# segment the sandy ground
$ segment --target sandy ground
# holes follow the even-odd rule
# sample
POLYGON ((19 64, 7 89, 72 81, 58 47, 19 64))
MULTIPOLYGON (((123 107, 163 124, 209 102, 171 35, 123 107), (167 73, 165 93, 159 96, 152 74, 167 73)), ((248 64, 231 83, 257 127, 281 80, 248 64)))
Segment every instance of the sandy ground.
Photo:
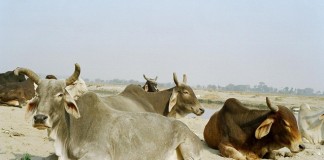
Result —
MULTIPOLYGON (((0 160, 21 159, 27 152, 33 160, 50 159, 56 159, 53 154, 54 152, 53 142, 47 138, 47 132, 44 130, 40 130, 34 129, 31 125, 31 119, 25 120, 25 107, 21 108, 17 108, 5 106, 0 106, 0 160)), ((223 101, 231 97, 235 97, 246 103, 265 104, 265 96, 269 96, 273 101, 274 104, 280 104, 287 105, 287 107, 298 106, 304 102, 317 106, 324 106, 324 98, 322 97, 285 96, 281 95, 267 95, 250 93, 230 92, 213 92, 198 90, 194 92, 200 97, 214 100, 223 101)), ((192 115, 188 115, 187 117, 180 119, 183 122, 196 134, 201 138, 204 148, 201 155, 202 160, 223 159, 228 159, 220 156, 218 150, 208 148, 203 139, 203 130, 211 114, 220 108, 222 104, 213 104, 204 106, 207 108, 207 113, 200 117, 196 117, 192 115)), ((278 159, 319 160, 324 159, 324 145, 314 145, 305 143, 306 149, 302 152, 296 154, 292 157, 278 157, 278 159)), ((119 88, 112 88, 119 92, 123 87, 117 86, 119 88)), ((285 147, 279 151, 288 151, 285 147)))

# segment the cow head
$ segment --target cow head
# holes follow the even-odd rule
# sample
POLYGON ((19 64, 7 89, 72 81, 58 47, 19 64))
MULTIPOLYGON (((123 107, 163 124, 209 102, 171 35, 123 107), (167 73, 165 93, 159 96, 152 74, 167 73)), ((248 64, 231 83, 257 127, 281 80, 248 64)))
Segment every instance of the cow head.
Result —
POLYGON ((190 113, 193 113, 199 116, 203 114, 204 113, 204 109, 203 108, 200 104, 196 96, 191 87, 186 84, 187 82, 187 78, 185 74, 183 76, 183 81, 182 83, 178 82, 177 77, 175 73, 173 73, 173 78, 176 85, 177 86, 173 88, 173 91, 169 101, 169 109, 170 115, 179 115, 183 117, 190 113))
POLYGON ((40 129, 44 129, 51 128, 58 123, 59 119, 67 113, 70 114, 76 118, 79 118, 80 116, 79 110, 72 96, 66 91, 65 87, 70 85, 77 80, 80 73, 80 66, 77 64, 75 64, 75 70, 72 76, 65 80, 47 79, 42 79, 34 72, 26 68, 17 68, 15 71, 15 75, 20 73, 24 74, 33 80, 38 86, 36 90, 36 94, 34 98, 27 104, 26 119, 33 115, 33 127, 40 129))
POLYGON ((88 89, 84 80, 80 78, 79 78, 70 85, 66 87, 66 89, 70 94, 70 96, 71 94, 76 101, 81 95, 83 95, 86 91, 87 93, 88 89))
POLYGON ((267 101, 267 105, 270 109, 272 113, 259 125, 255 132, 255 136, 257 139, 261 139, 267 137, 265 136, 270 136, 275 139, 274 140, 277 145, 289 148, 291 152, 297 152, 301 151, 306 148, 305 147, 302 143, 300 132, 299 132, 296 119, 291 111, 287 108, 283 106, 272 106, 267 96, 266 101, 267 101))
POLYGON ((156 82, 158 77, 156 75, 155 79, 149 78, 146 77, 144 73, 143 75, 144 79, 147 81, 144 85, 143 88, 145 91, 150 92, 155 92, 159 91, 157 87, 157 82, 156 82))

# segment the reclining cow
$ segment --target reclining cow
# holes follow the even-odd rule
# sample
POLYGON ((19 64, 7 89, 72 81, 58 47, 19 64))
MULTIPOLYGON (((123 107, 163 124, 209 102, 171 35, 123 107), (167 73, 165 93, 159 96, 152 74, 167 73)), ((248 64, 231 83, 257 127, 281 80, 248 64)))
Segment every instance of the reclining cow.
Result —
POLYGON ((193 113, 199 116, 204 113, 204 109, 200 104, 191 87, 186 84, 187 80, 186 75, 183 75, 183 83, 178 82, 177 77, 175 73, 173 73, 173 78, 176 85, 175 87, 165 90, 157 92, 147 92, 143 90, 140 86, 132 84, 127 86, 121 93, 117 95, 111 96, 102 97, 102 100, 110 106, 114 106, 114 109, 122 111, 139 112, 150 112, 157 113, 169 117, 173 117, 178 118, 183 117, 190 113, 193 113))
POLYGON ((8 71, 4 73, 0 73, 0 103, 3 104, 11 106, 20 107, 21 107, 21 105, 25 104, 27 100, 31 99, 34 96, 35 92, 33 88, 32 89, 32 84, 33 84, 31 80, 26 80, 25 76, 21 74, 18 75, 18 76, 14 74, 14 71, 8 71))
POLYGON ((158 77, 156 75, 155 79, 146 77, 144 73, 143 76, 146 81, 146 82, 142 88, 146 91, 149 92, 158 92, 159 90, 157 87, 157 82, 156 82, 158 77))
POLYGON ((7 83, 0 85, 0 102, 1 104, 5 104, 11 106, 20 107, 23 105, 35 95, 34 84, 32 80, 28 78, 27 80, 19 82, 13 82, 7 83))
POLYGON ((3 85, 7 83, 18 82, 22 82, 26 80, 25 76, 21 74, 17 76, 17 75, 14 74, 14 71, 8 71, 4 73, 0 73, 0 85, 3 85))
POLYGON ((26 117, 33 115, 33 127, 40 129, 50 129, 50 135, 54 140, 55 153, 62 159, 99 159, 104 160, 127 159, 137 160, 148 159, 165 160, 174 156, 184 160, 200 159, 201 141, 186 125, 179 121, 170 119, 156 114, 148 113, 136 113, 115 111, 102 102, 96 94, 92 92, 88 92, 84 94, 75 101, 65 88, 77 80, 80 73, 80 67, 76 63, 74 74, 66 80, 44 79, 40 79, 38 75, 26 68, 17 68, 15 72, 24 74, 31 78, 38 86, 36 91, 37 95, 28 103, 26 117))
POLYGON ((211 117, 204 130, 204 138, 206 142, 211 148, 218 149, 223 156, 241 160, 252 159, 258 159, 262 158, 267 154, 271 156, 276 155, 271 151, 286 147, 293 153, 302 151, 305 147, 302 143, 301 136, 298 130, 296 119, 291 111, 287 108, 283 106, 272 106, 268 98, 266 98, 267 104, 270 110, 254 110, 244 107, 237 99, 231 98, 225 101, 225 103, 223 107, 211 117))
POLYGON ((324 109, 322 108, 318 108, 312 107, 312 108, 307 104, 302 104, 299 111, 298 116, 298 122, 299 128, 301 132, 302 137, 305 138, 306 142, 308 142, 314 144, 320 144, 324 145, 324 109))

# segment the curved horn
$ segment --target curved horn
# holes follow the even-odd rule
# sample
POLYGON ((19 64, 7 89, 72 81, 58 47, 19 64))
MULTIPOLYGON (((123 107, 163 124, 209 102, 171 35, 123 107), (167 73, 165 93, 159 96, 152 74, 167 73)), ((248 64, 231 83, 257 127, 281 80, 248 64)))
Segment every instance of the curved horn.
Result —
POLYGON ((266 101, 267 105, 271 111, 276 112, 279 110, 278 106, 272 106, 272 105, 268 97, 266 97, 266 101))
POLYGON ((32 81, 38 85, 39 85, 40 80, 41 80, 40 78, 36 73, 29 69, 25 68, 18 68, 20 67, 16 68, 14 71, 14 74, 18 76, 19 74, 23 74, 29 77, 32 81))
POLYGON ((186 84, 187 84, 187 78, 186 74, 183 74, 183 83, 186 84))
POLYGON ((179 84, 179 82, 178 82, 176 73, 174 71, 173 76, 173 78, 176 85, 177 87, 179 84))
POLYGON ((144 73, 143 75, 144 79, 148 81, 150 80, 145 76, 145 75, 144 73))
POLYGON ((79 64, 76 63, 75 66, 75 70, 73 74, 68 78, 66 80, 66 84, 67 86, 70 85, 77 80, 80 74, 80 68, 79 64))
POLYGON ((157 81, 158 76, 156 76, 154 80, 155 81, 157 81))

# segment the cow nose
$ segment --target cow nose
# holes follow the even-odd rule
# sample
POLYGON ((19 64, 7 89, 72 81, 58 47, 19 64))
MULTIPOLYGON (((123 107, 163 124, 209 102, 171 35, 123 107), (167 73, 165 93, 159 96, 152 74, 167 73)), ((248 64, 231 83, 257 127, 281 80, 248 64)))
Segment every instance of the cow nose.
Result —
POLYGON ((44 121, 49 117, 45 115, 40 115, 42 114, 38 115, 35 115, 34 118, 35 123, 44 123, 44 121))
POLYGON ((199 108, 199 109, 201 112, 201 114, 203 114, 205 110, 203 108, 199 108))
POLYGON ((305 145, 304 144, 300 144, 299 147, 299 148, 301 151, 305 149, 305 145))

